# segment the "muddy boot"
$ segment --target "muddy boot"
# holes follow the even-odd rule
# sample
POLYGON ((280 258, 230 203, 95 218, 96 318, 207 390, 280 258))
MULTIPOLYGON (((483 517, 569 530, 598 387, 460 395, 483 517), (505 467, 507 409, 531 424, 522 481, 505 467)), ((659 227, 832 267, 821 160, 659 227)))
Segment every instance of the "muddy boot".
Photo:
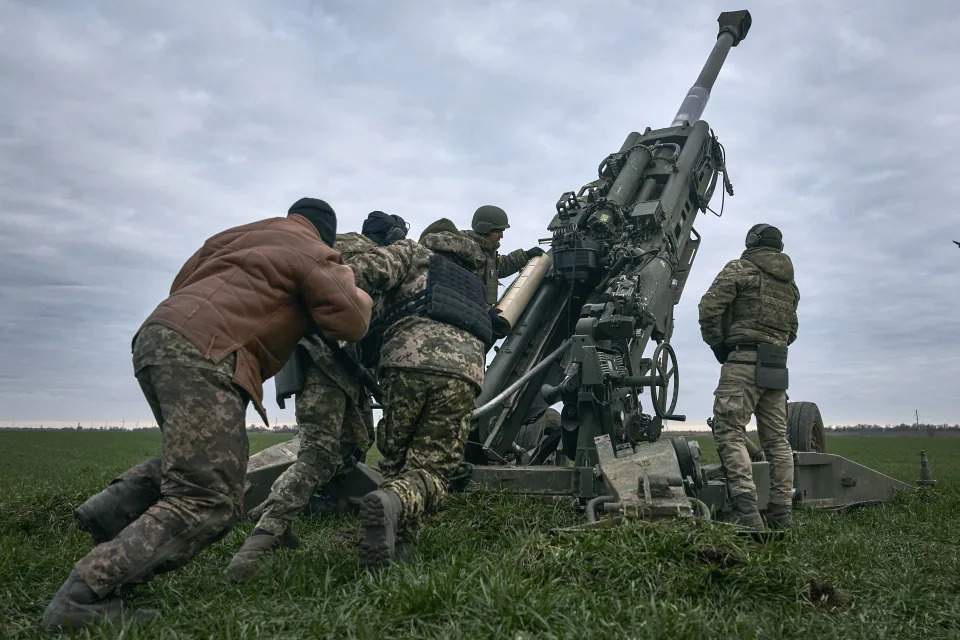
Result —
POLYGON ((792 505, 788 504, 774 504, 772 503, 768 505, 766 517, 766 524, 769 529, 780 530, 792 528, 792 505))
POLYGON ((262 529, 254 530, 231 560, 223 572, 227 577, 237 582, 243 582, 248 580, 254 575, 261 565, 267 554, 277 547, 298 548, 301 544, 299 539, 289 526, 283 534, 277 535, 262 529))
POLYGON ((62 632, 77 631, 91 625, 97 625, 104 621, 132 620, 138 622, 147 622, 158 614, 153 611, 132 608, 124 605, 120 597, 113 595, 100 599, 74 569, 44 611, 41 623, 46 630, 54 632, 62 632))
POLYGON ((113 539, 121 531, 138 518, 160 499, 160 479, 161 457, 153 457, 142 462, 112 482, 107 488, 90 498, 76 509, 74 513, 80 529, 90 533, 95 544, 101 544, 113 539))
POLYGON ((756 492, 747 492, 738 495, 732 498, 733 510, 733 523, 741 527, 758 532, 763 532, 764 528, 763 521, 759 512, 757 504, 756 492))
POLYGON ((367 494, 362 500, 360 508, 360 519, 364 529, 364 538, 360 546, 362 563, 372 566, 381 566, 389 564, 394 558, 396 550, 396 537, 402 506, 400 499, 393 491, 380 489, 367 494))

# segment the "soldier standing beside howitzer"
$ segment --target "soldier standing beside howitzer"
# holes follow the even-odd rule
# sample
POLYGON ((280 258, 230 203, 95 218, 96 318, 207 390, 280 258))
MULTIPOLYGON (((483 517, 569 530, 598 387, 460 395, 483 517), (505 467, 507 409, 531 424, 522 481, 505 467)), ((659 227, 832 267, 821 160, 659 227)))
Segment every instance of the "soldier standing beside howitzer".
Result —
POLYGON ((714 393, 714 436, 724 469, 737 523, 758 531, 765 530, 758 508, 756 489, 746 443, 745 427, 754 413, 763 451, 770 466, 770 487, 767 525, 771 528, 786 528, 792 525, 791 513, 793 493, 793 456, 787 433, 787 348, 797 337, 799 291, 794 280, 794 269, 790 257, 783 253, 782 232, 771 225, 759 224, 752 227, 746 237, 746 248, 741 257, 726 264, 699 303, 699 320, 703 339, 711 348, 722 366, 719 383, 714 393))
POLYGON ((44 613, 42 623, 49 630, 78 629, 107 620, 129 617, 142 621, 154 616, 150 611, 128 609, 116 594, 120 587, 148 582, 154 575, 182 567, 206 547, 224 536, 241 516, 248 451, 245 416, 251 398, 266 423, 261 384, 286 362, 309 326, 329 339, 360 340, 369 327, 372 299, 355 285, 352 273, 332 248, 336 229, 335 212, 322 200, 305 198, 292 205, 286 218, 273 218, 230 229, 211 237, 184 265, 173 282, 170 294, 140 326, 132 345, 135 374, 162 431, 162 458, 142 462, 76 510, 78 519, 98 545, 77 564, 44 613))
POLYGON ((498 251, 505 229, 510 228, 507 215, 503 209, 492 205, 485 205, 478 208, 474 213, 471 224, 472 230, 464 233, 481 247, 485 256, 485 263, 481 277, 484 283, 486 302, 490 307, 498 302, 498 279, 520 272, 529 260, 544 253, 540 247, 534 247, 526 251, 517 249, 504 256, 499 256, 498 251))
MULTIPOLYGON (((298 548, 299 541, 291 528, 293 521, 307 505, 313 493, 328 482, 341 468, 363 460, 374 438, 372 409, 368 392, 356 373, 356 368, 348 366, 340 359, 349 358, 359 368, 359 344, 355 343, 335 354, 336 345, 331 347, 322 336, 307 336, 300 343, 304 351, 293 358, 287 366, 303 366, 303 388, 296 393, 296 413, 299 441, 297 460, 273 483, 269 497, 250 513, 256 522, 255 528, 226 568, 225 574, 233 580, 243 581, 252 576, 267 553, 279 546, 298 548)), ((399 216, 373 211, 364 222, 360 233, 337 234, 335 246, 347 265, 357 256, 378 246, 387 246, 406 237, 409 225, 399 216)), ((374 294, 375 316, 380 302, 374 294)))
POLYGON ((362 498, 360 515, 365 531, 361 549, 362 559, 369 565, 388 564, 395 556, 399 540, 403 557, 414 550, 422 516, 436 512, 449 489, 449 476, 462 459, 472 411, 483 380, 486 348, 493 342, 490 317, 479 272, 484 263, 483 252, 475 242, 459 232, 452 222, 443 218, 427 227, 418 243, 405 240, 358 255, 350 264, 360 288, 383 295, 383 308, 377 316, 384 330, 380 366, 385 411, 376 433, 384 481, 379 489, 362 498))

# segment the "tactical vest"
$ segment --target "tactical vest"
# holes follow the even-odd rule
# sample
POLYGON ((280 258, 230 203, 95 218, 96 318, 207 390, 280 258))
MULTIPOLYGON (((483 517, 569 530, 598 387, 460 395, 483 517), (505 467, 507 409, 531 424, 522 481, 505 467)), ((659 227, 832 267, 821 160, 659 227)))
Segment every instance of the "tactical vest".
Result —
POLYGON ((470 333, 487 345, 493 344, 493 332, 482 281, 477 275, 438 253, 432 253, 429 262, 427 284, 424 290, 411 297, 392 305, 383 315, 382 327, 387 328, 400 320, 410 316, 421 316, 452 325, 470 333))
POLYGON ((798 300, 794 284, 777 279, 758 268, 759 278, 759 285, 738 293, 733 302, 730 334, 735 333, 738 328, 755 331, 768 335, 786 344, 792 328, 797 324, 796 304, 798 300))

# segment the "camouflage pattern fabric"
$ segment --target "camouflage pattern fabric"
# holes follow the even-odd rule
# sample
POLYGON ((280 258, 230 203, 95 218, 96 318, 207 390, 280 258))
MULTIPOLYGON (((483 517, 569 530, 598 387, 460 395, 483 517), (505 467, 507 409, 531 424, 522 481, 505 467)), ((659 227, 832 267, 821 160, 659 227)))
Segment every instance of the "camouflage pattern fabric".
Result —
POLYGON ((245 472, 249 453, 245 419, 249 395, 231 382, 237 356, 233 354, 214 365, 190 342, 171 329, 150 323, 141 330, 134 344, 133 361, 138 380, 162 431, 161 497, 153 506, 110 541, 97 546, 75 565, 78 573, 98 596, 104 597, 123 585, 147 582, 153 575, 184 566, 203 549, 228 533, 241 514, 245 472))
POLYGON ((496 304, 499 299, 499 279, 517 273, 522 270, 529 260, 524 250, 520 249, 515 250, 503 256, 498 255, 500 243, 491 241, 488 236, 470 230, 461 232, 476 243, 484 253, 484 265, 479 275, 484 282, 487 302, 491 306, 496 304))
POLYGON ((416 538, 421 518, 438 510, 448 491, 448 477, 461 461, 470 427, 470 418, 478 390, 462 378, 389 368, 385 370, 382 380, 386 410, 377 430, 377 445, 383 456, 379 467, 385 478, 380 488, 391 490, 399 496, 402 506, 399 528, 405 539, 416 538))
MULTIPOLYGON (((482 342, 465 330, 424 317, 412 316, 400 320, 385 329, 384 340, 380 354, 380 365, 383 370, 391 368, 428 372, 461 378, 473 384, 478 392, 482 384, 485 365, 485 348, 482 342)), ((383 291, 384 306, 388 308, 412 297, 426 288, 430 255, 435 250, 455 258, 460 263, 476 271, 483 263, 483 255, 477 244, 458 233, 441 232, 425 236, 422 244, 409 240, 402 240, 385 247, 378 247, 354 257, 349 266, 354 270, 357 286, 371 294, 377 291, 383 291)))
POLYGON ((299 445, 297 461, 283 472, 274 483, 256 527, 278 535, 284 532, 307 505, 313 492, 332 478, 343 465, 345 458, 351 458, 355 452, 366 452, 372 441, 372 409, 368 419, 362 406, 369 410, 368 396, 354 383, 351 395, 347 395, 341 386, 332 381, 341 375, 328 375, 334 370, 317 364, 307 369, 304 391, 296 397, 296 416, 298 425, 299 445))
MULTIPOLYGON (((788 396, 785 390, 760 389, 755 384, 755 364, 728 363, 722 365, 720 379, 714 394, 714 436, 720 458, 725 468, 730 496, 757 490, 752 475, 752 467, 745 441, 746 437, 745 429, 752 414, 756 415, 759 439, 770 468, 770 489, 769 500, 771 504, 792 505, 794 480, 793 456, 786 429, 788 396)), ((735 351, 729 359, 740 361, 756 361, 756 352, 735 351)))
POLYGON ((800 294, 794 279, 794 270, 790 257, 775 248, 759 247, 744 251, 740 259, 731 261, 723 268, 699 303, 699 319, 703 341, 712 346, 722 342, 729 346, 744 343, 762 342, 785 346, 793 343, 797 336, 797 310, 800 294))

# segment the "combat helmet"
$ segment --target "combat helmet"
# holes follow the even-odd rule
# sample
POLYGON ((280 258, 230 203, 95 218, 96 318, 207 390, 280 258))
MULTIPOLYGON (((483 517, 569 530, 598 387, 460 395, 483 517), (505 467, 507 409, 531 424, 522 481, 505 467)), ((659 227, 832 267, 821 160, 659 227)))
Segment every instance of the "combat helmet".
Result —
POLYGON ((494 230, 500 230, 509 228, 507 213, 502 209, 496 206, 490 205, 483 205, 476 210, 473 216, 471 224, 472 230, 478 234, 485 235, 494 230))
POLYGON ((749 231, 745 239, 745 245, 747 249, 763 246, 783 250, 782 233, 778 228, 768 224, 762 223, 754 225, 749 231))

